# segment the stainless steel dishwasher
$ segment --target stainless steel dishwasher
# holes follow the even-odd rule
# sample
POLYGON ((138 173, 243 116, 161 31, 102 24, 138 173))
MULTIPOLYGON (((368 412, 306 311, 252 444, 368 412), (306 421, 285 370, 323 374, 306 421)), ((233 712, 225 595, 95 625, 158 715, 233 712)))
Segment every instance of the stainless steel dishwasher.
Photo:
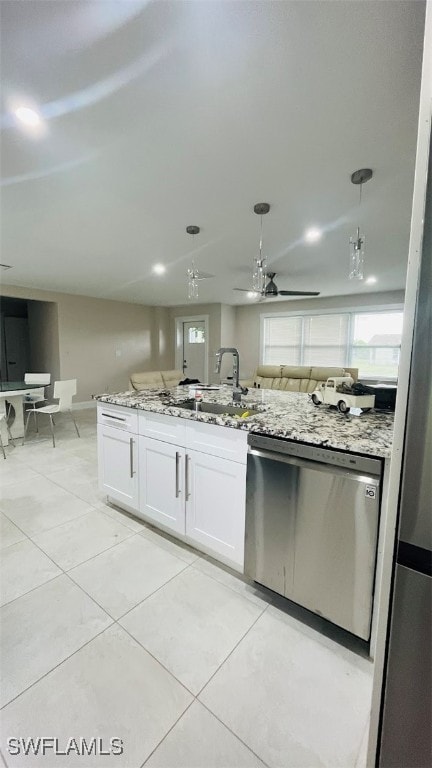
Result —
POLYGON ((381 460, 264 436, 251 434, 248 439, 245 558, 245 573, 251 578, 365 640, 370 637, 380 502, 381 460))

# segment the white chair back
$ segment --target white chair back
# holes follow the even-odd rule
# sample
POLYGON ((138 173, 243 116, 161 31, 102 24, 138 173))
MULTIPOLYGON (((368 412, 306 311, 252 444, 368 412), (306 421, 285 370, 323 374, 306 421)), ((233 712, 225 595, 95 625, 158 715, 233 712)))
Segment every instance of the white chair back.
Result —
POLYGON ((76 393, 77 389, 77 379, 73 380, 57 381, 54 384, 54 398, 59 400, 59 410, 64 411, 71 410, 73 397, 76 393))
POLYGON ((24 381, 26 385, 49 386, 51 379, 51 374, 43 373, 26 373, 24 377, 24 381))

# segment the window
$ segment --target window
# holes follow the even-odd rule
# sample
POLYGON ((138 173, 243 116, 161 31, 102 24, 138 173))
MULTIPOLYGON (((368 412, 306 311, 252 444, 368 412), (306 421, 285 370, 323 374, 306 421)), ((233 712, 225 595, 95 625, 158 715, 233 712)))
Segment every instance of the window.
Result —
POLYGON ((263 363, 274 365, 338 366, 355 367, 359 369, 359 377, 397 379, 402 328, 403 314, 402 310, 383 310, 374 312, 366 311, 317 314, 263 316, 263 363))
POLYGON ((205 331, 204 327, 189 327, 188 332, 188 340, 189 344, 198 344, 205 343, 205 331))

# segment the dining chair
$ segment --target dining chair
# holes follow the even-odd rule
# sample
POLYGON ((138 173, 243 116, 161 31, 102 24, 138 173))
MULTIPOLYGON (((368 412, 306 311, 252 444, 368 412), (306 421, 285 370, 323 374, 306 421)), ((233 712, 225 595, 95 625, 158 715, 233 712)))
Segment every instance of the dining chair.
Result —
MULTIPOLYGON (((43 373, 26 373, 24 377, 24 381, 26 385, 33 385, 43 387, 43 388, 49 385, 51 380, 51 374, 43 373)), ((28 412, 35 413, 37 404, 46 401, 45 392, 42 393, 34 394, 29 394, 25 396, 24 405, 25 411, 28 412)), ((38 425, 36 415, 35 418, 36 431, 38 431, 38 425)))
POLYGON ((3 441, 2 434, 2 425, 4 421, 6 427, 9 439, 13 445, 15 445, 7 420, 6 413, 0 413, 0 444, 1 450, 3 454, 3 458, 6 459, 6 454, 3 441))
MULTIPOLYGON (((72 412, 72 399, 77 390, 77 379, 73 380, 57 381, 54 384, 54 399, 60 401, 56 404, 50 405, 35 409, 34 410, 36 422, 40 415, 47 415, 49 418, 52 437, 53 447, 55 447, 54 415, 60 413, 68 413, 73 421, 78 437, 80 437, 78 427, 72 412)), ((24 445, 30 417, 32 411, 29 411, 26 421, 23 442, 24 445)))

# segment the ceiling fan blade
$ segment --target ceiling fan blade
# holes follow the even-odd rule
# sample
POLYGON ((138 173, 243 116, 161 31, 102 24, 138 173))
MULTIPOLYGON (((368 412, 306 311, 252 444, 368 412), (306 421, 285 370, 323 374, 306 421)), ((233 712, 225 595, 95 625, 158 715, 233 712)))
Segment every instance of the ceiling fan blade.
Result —
POLYGON ((315 296, 320 295, 320 292, 300 291, 293 291, 279 290, 278 293, 279 295, 288 296, 315 296))
POLYGON ((199 280, 210 279, 215 277, 214 275, 206 273, 202 273, 200 272, 196 274, 195 279, 199 280))
POLYGON ((251 289, 246 289, 234 287, 233 290, 242 292, 251 293, 257 294, 257 296, 261 294, 260 293, 251 289))

